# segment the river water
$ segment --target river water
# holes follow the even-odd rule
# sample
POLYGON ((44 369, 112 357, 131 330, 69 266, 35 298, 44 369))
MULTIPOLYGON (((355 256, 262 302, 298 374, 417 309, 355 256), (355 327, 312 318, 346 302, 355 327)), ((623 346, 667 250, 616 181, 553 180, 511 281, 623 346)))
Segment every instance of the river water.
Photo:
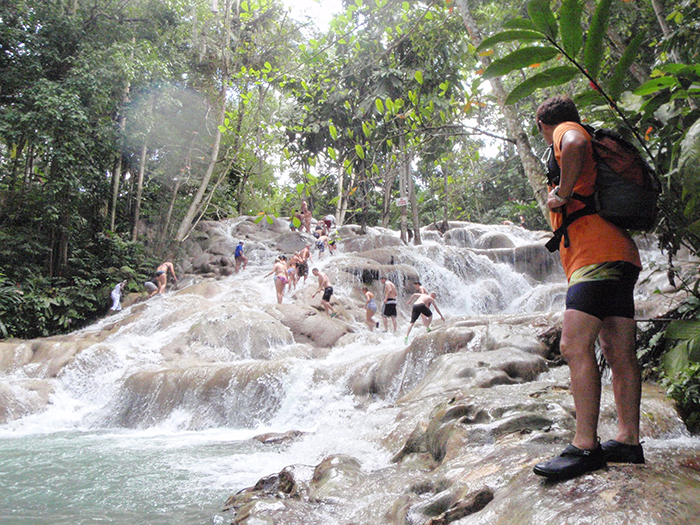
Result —
MULTIPOLYGON (((198 314, 198 300, 171 293, 146 301, 142 314, 127 322, 134 306, 83 331, 95 333, 119 319, 126 320, 120 329, 100 343, 84 350, 50 382, 54 390, 47 410, 0 425, 0 524, 5 525, 50 525, 105 524, 128 525, 223 524, 231 521, 221 510, 228 496, 291 464, 315 465, 328 455, 342 453, 358 458, 366 471, 386 467, 394 452, 378 445, 396 417, 394 398, 359 400, 350 393, 342 376, 384 355, 404 348, 405 316, 399 324, 399 334, 366 331, 361 318, 352 323, 359 335, 353 342, 315 359, 288 357, 282 344, 279 350, 280 369, 275 372, 277 395, 272 406, 232 406, 243 415, 228 419, 239 423, 215 424, 197 417, 206 407, 184 402, 158 421, 141 420, 133 429, 114 426, 111 416, 125 378, 139 371, 159 369, 162 365, 161 349, 173 345, 206 314, 198 314), (264 444, 252 437, 268 433, 282 433, 292 430, 304 432, 302 438, 279 444, 264 444), (178 321, 161 328, 178 311, 178 321)), ((536 283, 506 265, 462 250, 462 264, 456 264, 452 248, 428 241, 424 247, 412 250, 411 259, 427 288, 438 291, 440 308, 446 317, 502 313, 523 313, 563 307, 563 276, 555 274, 544 283, 536 283)), ((244 273, 218 281, 224 291, 209 300, 224 306, 235 302, 254 310, 261 304, 276 302, 271 282, 263 277, 271 267, 272 255, 261 250, 244 273)), ((18 390, 38 374, 36 365, 29 365, 0 378, 6 388, 18 390)), ((337 283, 336 295, 360 299, 357 283, 337 283)), ((340 254, 316 263, 322 269, 353 258, 354 254, 340 254)), ((223 347, 208 362, 230 362, 232 358, 223 347)), ((255 360, 238 357, 235 363, 242 366, 255 360)), ((520 234, 513 237, 516 243, 529 241, 520 234)), ((418 322, 413 333, 423 330, 418 322)))

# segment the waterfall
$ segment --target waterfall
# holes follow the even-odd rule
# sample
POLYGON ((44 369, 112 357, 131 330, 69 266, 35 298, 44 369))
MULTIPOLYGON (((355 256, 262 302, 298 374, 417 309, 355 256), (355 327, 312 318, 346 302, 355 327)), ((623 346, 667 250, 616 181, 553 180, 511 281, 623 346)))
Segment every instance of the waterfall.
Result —
MULTIPOLYGON (((353 225, 340 229, 340 252, 319 259, 317 251, 312 264, 331 277, 338 317, 330 320, 320 307, 315 277, 286 293, 282 304, 277 306, 272 277, 265 277, 278 253, 293 253, 313 238, 287 229, 286 223, 254 224, 249 217, 201 224, 179 269, 190 273, 174 290, 146 301, 136 298, 120 312, 70 335, 0 344, 0 519, 6 524, 77 523, 105 517, 112 523, 227 523, 231 519, 220 512, 226 497, 289 465, 316 465, 326 457, 340 454, 357 459, 363 473, 385 472, 417 424, 428 424, 445 392, 463 392, 467 384, 486 399, 500 391, 503 414, 533 401, 537 389, 557 384, 561 376, 546 370, 547 349, 534 335, 559 321, 567 286, 556 257, 541 246, 547 234, 514 227, 454 223, 444 236, 427 229, 422 247, 403 246, 396 232, 372 227, 364 235, 353 225), (360 286, 367 285, 381 302, 380 274, 394 281, 399 292, 399 332, 368 331, 360 286), (430 335, 417 322, 409 345, 403 344, 415 279, 435 293, 446 323, 435 314, 430 335), (234 274, 232 251, 242 238, 249 261, 247 270, 234 274)), ((486 448, 507 430, 475 402, 462 411, 486 448)), ((653 269, 661 257, 650 244, 643 257, 649 268, 636 292, 640 303, 652 302, 659 282, 653 269)), ((655 439, 685 436, 677 419, 664 412, 668 428, 655 439)), ((348 514, 357 517, 391 496, 387 494, 361 496, 375 502, 357 506, 348 514)), ((345 523, 342 517, 320 513, 320 523, 345 523)), ((533 429, 547 428, 543 417, 527 419, 533 429)), ((444 445, 442 454, 449 458, 450 446, 444 445)))

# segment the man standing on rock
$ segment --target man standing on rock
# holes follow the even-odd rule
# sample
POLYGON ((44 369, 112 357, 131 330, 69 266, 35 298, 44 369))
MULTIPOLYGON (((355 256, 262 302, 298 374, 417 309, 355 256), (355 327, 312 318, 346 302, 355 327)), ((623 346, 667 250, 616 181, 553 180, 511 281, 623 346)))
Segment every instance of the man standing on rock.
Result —
POLYGON ((308 275, 308 262, 312 260, 310 249, 311 245, 307 243, 304 248, 299 252, 298 256, 299 260, 297 264, 297 279, 303 276, 305 285, 308 275))
POLYGON ((318 289, 312 296, 313 299, 320 291, 324 292, 321 303, 325 311, 330 317, 334 317, 337 315, 337 311, 331 306, 330 301, 333 292, 333 288, 327 275, 316 268, 312 270, 313 275, 318 278, 318 289))
POLYGON ((243 253, 243 241, 239 241, 238 245, 236 247, 234 252, 235 266, 235 273, 239 272, 240 265, 243 264, 243 270, 245 270, 247 265, 248 259, 243 253))
POLYGON ((393 327, 393 332, 395 333, 397 329, 397 293, 396 286, 384 276, 379 278, 383 286, 383 296, 384 296, 382 308, 382 315, 384 330, 388 332, 388 325, 387 318, 391 318, 393 327))
MULTIPOLYGON (((558 456, 533 467, 536 474, 555 480, 568 479, 605 467, 606 462, 644 463, 643 451, 639 441, 639 427, 641 392, 641 374, 635 351, 634 288, 641 266, 638 249, 627 232, 618 228, 595 214, 583 216, 571 222, 559 245, 560 257, 568 282, 565 313, 563 319, 560 351, 569 364, 576 417, 576 430, 572 443, 558 456), (612 372, 612 383, 618 418, 618 430, 615 439, 600 444, 597 432, 601 393, 601 378, 594 347, 597 338, 612 372)), ((597 172, 590 134, 581 124, 576 106, 569 97, 558 96, 546 100, 537 110, 536 123, 546 142, 553 147, 553 158, 550 162, 548 175, 550 191, 547 201, 553 229, 559 228, 566 217, 583 208, 584 204, 574 197, 593 195, 597 172)))
POLYGON ((432 313, 429 307, 434 306, 443 321, 445 320, 439 309, 437 304, 435 301, 436 295, 434 292, 430 294, 424 293, 416 293, 411 296, 407 302, 407 305, 411 303, 414 298, 417 301, 413 304, 411 319, 405 339, 405 343, 408 344, 408 337, 417 319, 422 316, 423 323, 426 327, 426 331, 430 332, 430 326, 432 319, 432 313))

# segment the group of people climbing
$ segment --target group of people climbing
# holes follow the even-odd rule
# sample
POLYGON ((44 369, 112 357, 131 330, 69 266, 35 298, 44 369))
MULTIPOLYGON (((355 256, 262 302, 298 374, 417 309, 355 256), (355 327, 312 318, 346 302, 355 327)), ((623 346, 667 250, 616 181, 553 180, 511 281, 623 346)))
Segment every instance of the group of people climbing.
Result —
MULTIPOLYGON (((173 264, 170 260, 160 264, 156 269, 154 276, 151 280, 145 282, 144 285, 148 293, 148 299, 154 295, 163 293, 167 285, 167 277, 169 272, 175 281, 177 280, 173 264)), ((111 312, 122 311, 121 298, 129 281, 125 280, 116 285, 110 295, 112 301, 111 312)))
POLYGON ((293 231, 305 232, 313 235, 316 239, 315 245, 318 252, 318 256, 319 260, 323 258, 325 252, 328 251, 331 255, 336 252, 338 237, 335 228, 336 222, 335 217, 331 214, 326 215, 321 219, 317 220, 312 232, 312 214, 308 207, 307 201, 303 200, 299 211, 293 210, 290 217, 289 227, 293 231), (295 223, 295 218, 300 225, 297 227, 295 223))
POLYGON ((284 296, 285 290, 290 291, 296 288, 297 283, 303 278, 305 284, 308 277, 308 263, 312 261, 311 248, 311 244, 307 244, 299 252, 295 252, 289 259, 286 255, 280 255, 275 259, 272 270, 264 278, 274 274, 274 282, 278 303, 281 304, 284 296))
MULTIPOLYGON (((421 318, 427 332, 431 331, 432 314, 431 307, 434 307, 444 322, 444 318, 436 302, 436 292, 428 293, 419 281, 413 281, 415 292, 406 300, 406 305, 413 303, 411 318, 405 338, 406 343, 416 321, 421 318)), ((388 321, 391 320, 394 334, 397 329, 397 286, 383 275, 380 279, 382 285, 383 297, 381 314, 385 331, 388 331, 388 321)), ((374 320, 374 316, 379 309, 375 299, 375 294, 365 285, 362 290, 366 300, 364 305, 366 312, 366 323, 371 331, 379 327, 379 322, 374 320)))

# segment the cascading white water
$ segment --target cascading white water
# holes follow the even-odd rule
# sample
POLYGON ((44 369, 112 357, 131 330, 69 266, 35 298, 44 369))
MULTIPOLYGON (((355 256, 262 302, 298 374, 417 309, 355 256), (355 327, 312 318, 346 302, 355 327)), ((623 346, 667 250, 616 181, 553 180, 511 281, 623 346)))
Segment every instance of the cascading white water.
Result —
MULTIPOLYGON (((0 425, 0 522, 6 525, 99 523, 130 524, 218 524, 228 522, 220 512, 225 497, 290 464, 314 465, 329 454, 344 453, 359 459, 366 471, 386 467, 393 452, 378 445, 397 415, 393 406, 402 378, 398 376, 393 393, 359 400, 347 385, 352 374, 403 348, 407 306, 403 305, 399 333, 368 332, 361 315, 349 321, 355 338, 319 356, 294 341, 290 331, 277 323, 264 307, 277 302, 271 277, 264 278, 276 253, 261 242, 245 243, 250 262, 247 271, 217 281, 211 294, 168 293, 127 309, 81 332, 91 334, 119 326, 114 333, 77 353, 53 378, 46 375, 46 363, 27 364, 0 377, 0 394, 11 391, 20 404, 37 396, 39 383, 51 393, 46 409, 0 425), (264 444, 252 439, 256 435, 300 431, 303 435, 290 443, 264 444)), ((439 305, 445 317, 529 313, 563 307, 564 281, 556 272, 544 285, 513 269, 507 262, 493 262, 466 234, 459 247, 430 241, 418 248, 395 247, 395 263, 413 266, 426 288, 437 292, 439 305)), ((335 283, 335 295, 361 304, 360 278, 335 283)), ((509 237, 515 247, 532 241, 534 234, 509 227, 483 228, 509 237)), ((356 260, 356 254, 342 253, 313 263, 323 270, 356 260)), ((230 237, 241 222, 231 221, 227 226, 230 237)), ((402 302, 413 292, 400 287, 402 302)), ((316 279, 310 275, 307 286, 316 286, 316 279)))

